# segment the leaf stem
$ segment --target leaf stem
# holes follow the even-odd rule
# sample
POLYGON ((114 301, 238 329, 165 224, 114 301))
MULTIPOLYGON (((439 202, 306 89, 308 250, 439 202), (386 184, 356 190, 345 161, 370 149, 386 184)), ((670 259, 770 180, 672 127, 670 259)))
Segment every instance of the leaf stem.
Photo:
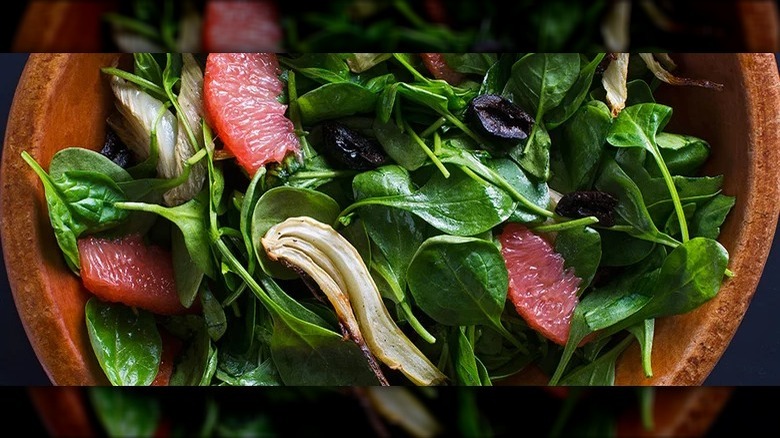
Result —
POLYGON ((536 226, 531 228, 534 232, 558 232, 570 229, 592 225, 598 223, 599 221, 595 216, 589 216, 588 217, 565 221, 552 224, 536 226))
POLYGON ((409 134, 412 138, 422 149, 440 171, 445 178, 449 178, 450 174, 448 170, 441 161, 427 145, 417 134, 408 123, 407 121, 404 121, 404 128, 409 134))
POLYGON ((430 125, 421 133, 420 132, 420 137, 425 138, 426 138, 443 126, 446 121, 446 118, 442 117, 438 119, 430 125))
POLYGON ((683 244, 689 240, 689 235, 687 222, 679 194, 667 166, 656 145, 654 145, 652 154, 662 174, 671 195, 675 210, 680 226, 682 240, 683 244))

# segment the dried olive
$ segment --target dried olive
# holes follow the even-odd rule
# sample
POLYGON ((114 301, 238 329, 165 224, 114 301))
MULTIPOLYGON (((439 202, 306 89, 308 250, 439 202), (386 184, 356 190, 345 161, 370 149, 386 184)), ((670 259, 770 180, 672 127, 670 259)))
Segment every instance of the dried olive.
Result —
POLYGON ((108 130, 106 134, 104 145, 100 152, 103 155, 111 160, 119 166, 126 169, 133 164, 133 158, 131 153, 127 146, 124 144, 112 130, 108 130))
POLYGON ((363 135, 339 122, 330 121, 322 124, 323 152, 331 161, 353 170, 369 170, 387 163, 387 158, 379 142, 375 139, 363 135))
POLYGON ((556 207, 555 211, 558 215, 571 218, 581 218, 591 216, 595 216, 599 221, 599 225, 608 227, 613 226, 615 222, 614 215, 614 209, 618 204, 618 200, 612 195, 607 192, 595 191, 577 191, 566 194, 561 198, 556 207))
POLYGON ((467 122, 484 137, 497 145, 506 146, 512 146, 527 138, 534 124, 534 118, 509 100, 501 96, 492 94, 486 94, 475 97, 470 103, 465 114, 467 122))

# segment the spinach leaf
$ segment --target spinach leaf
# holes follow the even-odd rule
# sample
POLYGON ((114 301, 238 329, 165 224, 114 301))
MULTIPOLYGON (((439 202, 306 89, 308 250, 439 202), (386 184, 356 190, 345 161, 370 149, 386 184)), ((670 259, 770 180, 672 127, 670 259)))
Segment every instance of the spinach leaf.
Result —
POLYGON ((80 265, 77 241, 78 237, 87 232, 96 232, 105 230, 117 225, 127 218, 128 213, 116 208, 114 203, 125 199, 125 195, 112 179, 100 173, 75 170, 64 171, 56 180, 50 177, 28 153, 22 151, 22 157, 38 176, 44 187, 50 221, 58 244, 64 256, 68 266, 74 273, 79 274, 80 265))
POLYGON ((632 343, 633 337, 629 336, 623 340, 608 352, 594 361, 575 370, 561 380, 560 384, 570 386, 610 386, 614 385, 615 373, 615 365, 622 352, 632 343))
POLYGON ((196 297, 204 276, 204 272, 192 258, 187 248, 185 238, 180 229, 176 228, 171 230, 171 254, 174 271, 174 277, 178 295, 183 307, 190 308, 196 297))
POLYGON ((90 404, 108 437, 114 438, 125 437, 153 437, 158 429, 161 417, 161 408, 160 401, 153 397, 108 387, 91 387, 87 392, 90 404))
POLYGON ((488 70, 496 61, 496 55, 487 53, 443 53, 444 59, 447 65, 454 70, 461 73, 484 76, 488 70))
POLYGON ((510 78, 512 71, 512 67, 517 59, 511 54, 504 53, 499 56, 498 61, 493 64, 487 71, 483 78, 478 94, 480 95, 487 94, 501 94, 510 78))
POLYGON ((649 255, 655 247, 655 243, 647 240, 643 240, 632 236, 624 232, 612 231, 608 229, 599 229, 598 231, 601 237, 602 246, 602 254, 600 266, 605 267, 616 267, 629 266, 639 262, 649 255))
POLYGON ((558 106, 578 79, 580 72, 580 56, 574 53, 556 54, 539 53, 526 55, 512 66, 512 76, 506 86, 503 94, 512 96, 514 102, 522 108, 535 116, 535 123, 525 145, 510 154, 523 168, 536 177, 546 181, 549 177, 549 154, 550 140, 544 122, 545 115, 558 106))
POLYGON ((664 261, 652 294, 652 299, 640 312, 644 319, 654 318, 685 313, 693 310, 713 298, 719 291, 728 262, 728 253, 722 245, 713 239, 698 237, 686 242, 674 249, 664 261))
POLYGON ((562 126, 560 146, 560 152, 569 185, 561 189, 566 192, 589 189, 593 183, 602 155, 606 149, 606 137, 612 122, 611 114, 608 107, 601 101, 590 101, 578 109, 567 123, 562 126))
POLYGON ((194 199, 175 207, 164 207, 160 205, 134 202, 119 202, 115 204, 118 208, 134 211, 144 211, 154 213, 167 219, 176 225, 181 231, 185 245, 190 257, 199 269, 211 278, 216 278, 214 263, 211 248, 211 235, 208 224, 209 194, 208 190, 203 190, 194 199))
POLYGON ((558 233, 555 242, 555 251, 561 255, 565 261, 564 265, 566 269, 570 268, 574 270, 574 274, 581 279, 578 293, 581 294, 590 284, 600 264, 602 248, 601 238, 598 232, 591 228, 587 227, 582 227, 565 230, 558 233))
POLYGON ((157 85, 158 87, 163 88, 163 74, 159 64, 152 53, 133 53, 134 63, 134 71, 135 75, 148 81, 153 84, 157 85))
POLYGON ((377 101, 377 94, 358 84, 350 82, 332 83, 323 85, 298 97, 297 101, 303 123, 312 124, 325 120, 338 118, 355 114, 373 111, 377 101))
POLYGON ((429 238, 422 244, 412 260, 407 272, 407 283, 417 306, 437 322, 451 326, 486 324, 506 332, 501 323, 501 314, 505 305, 508 287, 508 273, 499 249, 491 242, 480 239, 443 235, 429 238))
MULTIPOLYGON (((441 231, 450 234, 464 236, 475 235, 490 229, 507 219, 514 210, 515 206, 511 199, 505 192, 482 180, 473 178, 462 171, 454 169, 449 179, 438 173, 434 174, 426 184, 412 194, 374 197, 360 200, 347 207, 339 216, 343 217, 361 207, 369 205, 380 205, 405 210, 413 213, 441 231)), ((354 179, 353 188, 365 184, 374 184, 376 179, 382 176, 374 172, 365 172, 354 179)))
POLYGON ((203 309, 203 314, 205 321, 206 329, 210 338, 216 342, 224 335, 227 329, 227 319, 223 308, 218 299, 212 293, 207 285, 203 283, 200 293, 201 304, 203 309))
POLYGON ((545 117, 545 124, 549 129, 553 129, 565 123, 582 105, 588 95, 597 66, 601 63, 606 54, 600 52, 592 60, 582 67, 576 80, 560 102, 558 106, 551 110, 545 117))
POLYGON ((450 334, 448 337, 452 360, 452 364, 455 371, 456 384, 462 386, 491 386, 490 379, 483 381, 480 369, 479 361, 474 352, 474 327, 456 326, 450 328, 450 334))
POLYGON ((648 319, 646 320, 628 328, 628 329, 636 338, 639 343, 641 352, 643 369, 646 377, 652 377, 653 375, 651 363, 651 357, 654 333, 655 319, 648 319))
POLYGON ((254 246, 253 252, 264 272, 276 278, 292 279, 299 276, 290 269, 268 259, 261 241, 268 230, 273 226, 291 217, 308 216, 324 223, 331 224, 335 222, 340 209, 339 205, 330 197, 320 192, 310 189, 287 187, 282 186, 273 188, 264 193, 257 202, 252 215, 251 232, 251 240, 254 246))
MULTIPOLYGON (((257 202, 264 192, 262 182, 266 174, 266 167, 259 168, 250 182, 242 199, 239 226, 245 245, 247 254, 252 255, 254 246, 251 232, 252 222, 252 218, 257 202)), ((250 273, 254 273, 256 267, 257 261, 256 257, 248 256, 248 261, 247 268, 250 273)))
POLYGON ((177 363, 171 376, 169 386, 198 386, 204 383, 209 384, 211 380, 211 374, 209 374, 209 364, 212 351, 211 341, 203 318, 189 314, 182 325, 186 327, 187 333, 183 334, 187 339, 187 344, 185 348, 177 359, 177 363))
POLYGON ((618 204, 615 211, 622 221, 631 225, 632 229, 627 232, 635 237, 646 240, 671 246, 676 246, 677 242, 669 236, 659 231, 650 216, 638 187, 611 157, 605 157, 602 161, 600 173, 595 183, 595 187, 599 190, 609 193, 618 198, 618 204))
POLYGON ((86 322, 90 341, 99 363, 111 383, 116 386, 149 386, 157 375, 161 357, 162 343, 154 318, 151 313, 138 309, 134 310, 122 304, 107 303, 93 297, 89 299, 86 305, 86 322))
POLYGON ((720 235, 720 227, 724 222, 728 214, 734 206, 736 201, 735 197, 719 194, 697 209, 690 223, 691 229, 691 234, 694 236, 715 239, 720 235))
POLYGON ((64 173, 70 171, 89 171, 99 173, 107 176, 116 183, 125 182, 132 179, 131 175, 124 169, 105 156, 97 152, 88 149, 77 147, 70 147, 61 150, 54 154, 49 165, 49 174, 52 179, 57 179, 64 176, 64 173))
MULTIPOLYGON (((656 138, 660 152, 671 174, 676 175, 695 176, 699 169, 706 161, 710 154, 710 146, 706 141, 692 136, 675 134, 664 132, 660 132, 656 138)), ((662 177, 662 173, 655 162, 650 161, 645 166, 652 177, 662 177)))
POLYGON ((409 171, 415 170, 424 165, 428 157, 425 152, 411 136, 405 132, 393 121, 382 122, 378 117, 373 126, 376 137, 389 157, 409 171))
POLYGON ((689 235, 686 221, 679 196, 673 180, 659 149, 656 139, 657 133, 661 131, 671 118, 672 111, 671 107, 653 103, 647 103, 630 106, 624 109, 614 122, 607 137, 607 141, 615 147, 640 147, 647 151, 654 159, 663 176, 671 196, 680 225, 681 234, 683 243, 688 240, 689 235))

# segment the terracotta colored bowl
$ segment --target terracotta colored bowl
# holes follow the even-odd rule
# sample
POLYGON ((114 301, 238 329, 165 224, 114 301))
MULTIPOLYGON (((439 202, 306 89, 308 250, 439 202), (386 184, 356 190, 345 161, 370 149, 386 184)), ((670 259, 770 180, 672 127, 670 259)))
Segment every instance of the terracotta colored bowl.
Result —
MULTIPOLYGON (((758 284, 772 241, 780 207, 780 80, 772 54, 708 54, 704 55, 674 55, 687 76, 710 79, 726 85, 722 92, 687 87, 661 88, 660 100, 675 107, 670 130, 702 137, 710 142, 714 152, 705 173, 725 175, 724 194, 735 195, 738 201, 723 227, 721 241, 732 256, 728 266, 737 276, 726 281, 717 297, 690 314, 658 320, 656 327, 652 360, 655 377, 647 380, 642 373, 638 350, 632 346, 618 362, 617 383, 632 385, 700 385, 722 355, 742 319, 758 284)), ((90 385, 107 383, 89 344, 84 319, 84 306, 88 296, 77 277, 66 268, 52 232, 40 181, 19 156, 25 149, 46 169, 54 152, 71 145, 99 149, 105 136, 105 120, 112 105, 108 82, 98 68, 111 64, 119 55, 109 54, 31 54, 17 90, 8 124, 1 172, 2 192, 2 240, 8 275, 18 311, 34 350, 52 382, 59 385, 90 385)), ((529 378, 514 383, 547 383, 529 378)))

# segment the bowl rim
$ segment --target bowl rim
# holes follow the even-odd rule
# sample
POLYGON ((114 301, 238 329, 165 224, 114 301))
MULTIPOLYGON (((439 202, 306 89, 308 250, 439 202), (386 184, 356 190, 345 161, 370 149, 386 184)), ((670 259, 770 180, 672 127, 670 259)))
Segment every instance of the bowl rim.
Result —
MULTIPOLYGON (((722 321, 712 318, 707 321, 710 339, 717 348, 713 348, 706 340, 690 347, 669 373, 662 376, 636 381, 627 376, 626 367, 618 366, 616 384, 647 385, 701 385, 724 352, 742 319, 755 291, 770 250, 778 219, 780 203, 753 203, 749 199, 744 225, 737 237, 729 267, 740 275, 725 281, 720 289, 742 297, 737 303, 729 303, 729 311, 738 311, 740 317, 722 321)), ((20 303, 31 300, 28 292, 48 285, 43 272, 26 268, 27 261, 15 255, 26 253, 37 238, 37 228, 18 238, 12 232, 34 219, 35 215, 22 209, 19 214, 3 215, 0 230, 9 282, 16 307, 31 345, 50 380, 56 385, 86 385, 105 384, 102 374, 94 359, 80 357, 78 347, 65 335, 66 329, 59 320, 59 328, 33 322, 40 316, 20 303), (43 336, 52 336, 56 338, 40 342, 43 336), (46 365, 57 363, 56 371, 46 365)), ((121 54, 31 54, 20 79, 9 115, 2 162, 0 166, 0 211, 18 211, 12 182, 29 170, 19 156, 22 150, 37 150, 36 142, 45 123, 46 111, 28 111, 37 107, 46 108, 47 102, 54 98, 52 86, 61 76, 71 56, 101 56, 108 60, 121 54)), ((749 142, 755 152, 748 170, 749 175, 762 181, 763 196, 780 200, 780 80, 774 55, 768 54, 736 54, 741 74, 745 76, 745 95, 749 126, 749 142)))

